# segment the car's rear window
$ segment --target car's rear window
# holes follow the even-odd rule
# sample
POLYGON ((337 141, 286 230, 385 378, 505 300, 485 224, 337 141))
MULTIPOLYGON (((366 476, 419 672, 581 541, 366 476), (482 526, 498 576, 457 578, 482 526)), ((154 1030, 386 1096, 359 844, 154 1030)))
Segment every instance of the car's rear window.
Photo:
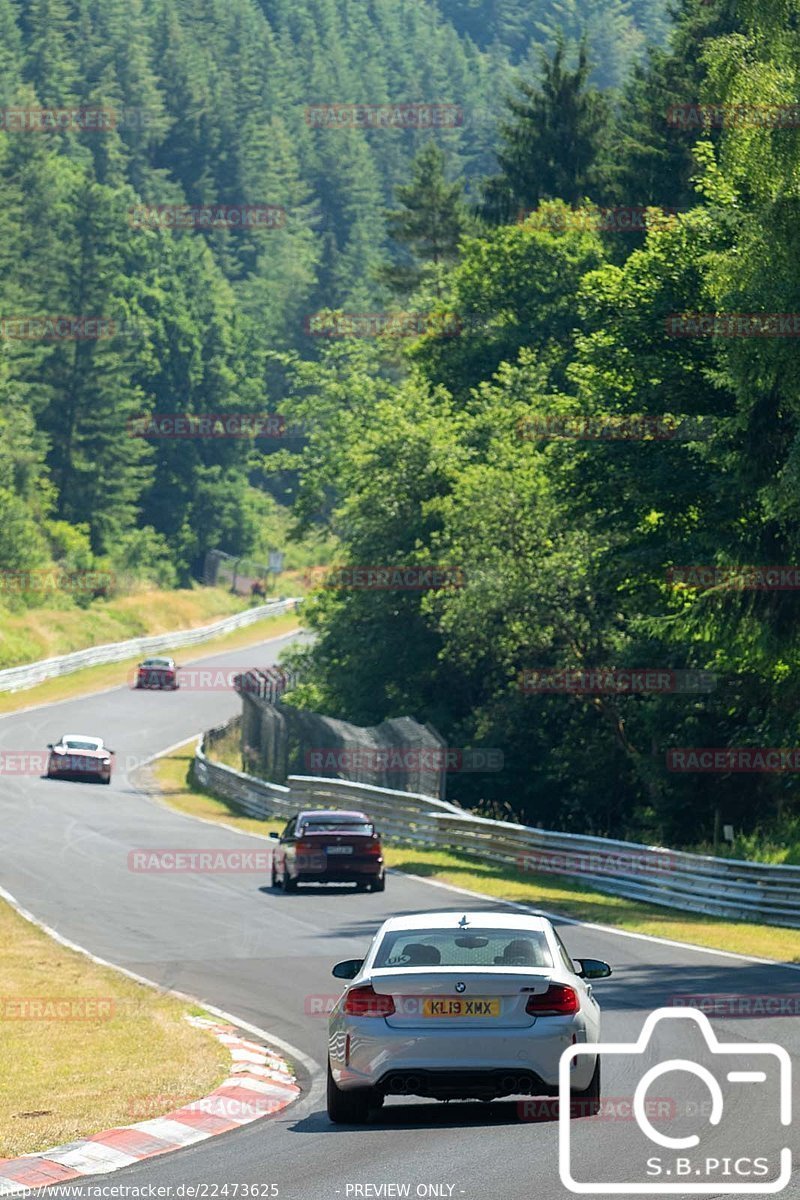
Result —
POLYGON ((388 932, 380 944, 375 961, 375 967, 425 966, 494 967, 500 968, 515 967, 549 968, 553 966, 553 960, 545 934, 538 931, 515 931, 491 929, 470 930, 405 930, 388 932))
POLYGON ((92 751, 97 750, 101 747, 98 742, 73 739, 68 739, 63 743, 67 748, 82 751, 92 751))
POLYGON ((301 828, 301 834, 327 833, 364 835, 371 835, 375 829, 371 823, 358 821, 340 822, 329 820, 323 821, 306 822, 301 828))

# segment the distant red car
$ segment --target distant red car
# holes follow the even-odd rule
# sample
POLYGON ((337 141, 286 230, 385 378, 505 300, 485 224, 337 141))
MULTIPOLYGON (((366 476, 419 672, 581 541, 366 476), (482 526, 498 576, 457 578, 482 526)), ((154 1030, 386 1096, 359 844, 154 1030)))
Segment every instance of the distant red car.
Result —
POLYGON ((176 690, 179 686, 175 661, 171 658, 161 657, 146 659, 138 665, 135 685, 136 689, 145 688, 164 690, 176 690))
POLYGON ((368 816, 360 811, 315 810, 300 812, 290 820, 280 836, 276 833, 269 835, 278 842, 273 848, 271 881, 274 888, 281 887, 287 892, 294 891, 299 883, 329 883, 354 882, 358 890, 385 891, 385 868, 380 837, 368 816))

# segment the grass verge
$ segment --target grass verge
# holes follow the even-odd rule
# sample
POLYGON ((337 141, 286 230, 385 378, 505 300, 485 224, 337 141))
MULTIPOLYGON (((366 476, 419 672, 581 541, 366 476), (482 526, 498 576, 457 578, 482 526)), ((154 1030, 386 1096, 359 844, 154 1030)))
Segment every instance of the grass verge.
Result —
MULTIPOLYGON (((528 904, 546 911, 631 932, 646 934, 700 946, 793 963, 800 963, 800 931, 682 913, 591 891, 565 878, 526 873, 459 853, 388 844, 385 851, 388 867, 451 884, 499 899, 528 904)), ((164 801, 187 814, 221 822, 245 832, 264 836, 285 826, 285 819, 261 821, 239 814, 225 802, 197 789, 187 779, 195 747, 193 741, 154 763, 154 779, 164 801)))
MULTIPOLYGON (((31 706, 47 704, 126 684, 129 671, 138 663, 138 657, 123 661, 84 669, 72 674, 46 681, 34 687, 13 693, 0 693, 0 714, 17 711, 31 706)), ((212 639, 177 653, 178 664, 184 665, 224 650, 234 650, 257 644, 267 639, 294 632, 299 628, 297 614, 290 612, 259 621, 252 625, 212 639)), ((204 621, 199 624, 212 623, 204 621)))
POLYGON ((153 791, 170 806, 187 815, 223 823, 244 833, 267 837, 271 831, 279 832, 286 824, 286 819, 260 820, 249 817, 229 807, 226 802, 198 789, 189 779, 190 769, 193 761, 195 744, 193 740, 153 762, 150 773, 154 784, 153 791))
POLYGON ((244 610, 250 606, 249 600, 220 587, 197 587, 174 590, 151 589, 135 591, 108 599, 99 599, 84 608, 66 602, 10 612, 0 603, 0 665, 2 669, 72 652, 94 645, 199 626, 244 610))
POLYGON ((3 963, 3 993, 0 997, 0 1068, 4 1082, 0 1094, 0 1157, 13 1157, 42 1150, 110 1128, 152 1118, 206 1095, 226 1078, 230 1065, 229 1053, 213 1038, 184 1020, 185 1014, 203 1011, 173 997, 158 994, 60 945, 0 900, 0 958, 3 963))

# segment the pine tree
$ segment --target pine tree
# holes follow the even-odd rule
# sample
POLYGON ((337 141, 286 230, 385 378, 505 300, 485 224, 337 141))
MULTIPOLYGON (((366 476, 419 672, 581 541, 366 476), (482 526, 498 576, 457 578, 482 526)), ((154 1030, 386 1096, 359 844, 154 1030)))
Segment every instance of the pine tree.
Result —
POLYGON ((496 156, 503 173, 487 181, 483 211, 487 219, 500 223, 508 222, 516 208, 535 208, 541 200, 559 198, 576 207, 587 197, 599 202, 604 199, 606 187, 600 168, 602 149, 609 128, 610 110, 608 101, 598 90, 588 84, 590 65, 585 45, 581 46, 576 67, 571 70, 565 61, 567 48, 560 41, 551 60, 541 55, 542 79, 538 86, 523 82, 519 84, 520 98, 510 98, 506 104, 515 120, 500 127, 502 148, 496 156))
POLYGON ((425 279, 430 280, 437 295, 441 295, 441 286, 444 272, 456 261, 459 241, 469 226, 469 219, 463 203, 463 186, 461 182, 448 183, 445 174, 445 154, 435 142, 431 141, 414 160, 411 167, 412 183, 395 189, 396 198, 403 207, 387 213, 388 230, 392 241, 406 252, 404 261, 381 268, 380 277, 397 295, 407 295, 416 290, 425 279))
MULTIPOLYGON (((110 551, 116 538, 134 527, 142 489, 147 479, 148 446, 130 434, 128 419, 140 410, 143 396, 131 382, 135 342, 114 333, 117 325, 106 324, 104 336, 64 341, 53 345, 41 373, 51 398, 40 420, 50 439, 49 465, 58 493, 56 516, 75 524, 86 523, 91 527, 94 551, 110 551)), ((118 321, 139 285, 127 256, 128 230, 122 205, 104 188, 85 177, 77 180, 71 198, 71 235, 64 248, 70 260, 49 299, 58 312, 80 318, 100 318, 108 322, 118 321)))
POLYGON ((7 106, 13 102, 22 82, 23 55, 22 50, 22 40, 13 5, 10 0, 0 0, 0 105, 7 106))
POLYGON ((26 23, 29 33, 25 78, 32 83, 42 104, 59 106, 68 105, 73 98, 77 77, 75 51, 75 39, 76 29, 67 0, 30 0, 26 15, 26 23))
POLYGON ((735 11, 735 0, 715 0, 710 6, 699 0, 682 0, 669 50, 652 49, 645 64, 637 66, 625 88, 610 140, 606 166, 613 196, 620 204, 655 205, 670 208, 688 208, 699 202, 691 180, 698 170, 693 151, 698 140, 719 141, 719 131, 695 124, 684 128, 670 123, 669 112, 701 103, 706 72, 703 55, 711 39, 733 33, 740 28, 740 20, 735 11))

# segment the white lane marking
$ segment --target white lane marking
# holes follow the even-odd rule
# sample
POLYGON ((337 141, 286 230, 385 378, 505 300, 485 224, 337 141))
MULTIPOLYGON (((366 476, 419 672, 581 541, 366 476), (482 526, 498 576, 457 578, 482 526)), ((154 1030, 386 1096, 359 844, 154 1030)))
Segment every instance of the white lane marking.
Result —
POLYGON ((263 1053, 257 1054, 250 1050, 241 1049, 230 1046, 229 1051, 234 1062, 251 1063, 259 1065, 263 1060, 263 1053))
POLYGON ((111 1146, 97 1142, 85 1141, 81 1146, 69 1149, 59 1148, 42 1152, 42 1157, 47 1161, 52 1161, 71 1168, 85 1175, 109 1173, 141 1161, 139 1157, 122 1152, 111 1146))
MULTIPOLYGON (((134 691, 127 685, 115 685, 115 686, 91 692, 81 692, 73 696, 58 700, 37 704, 0 714, 0 721, 26 713, 47 708, 53 708, 63 704, 90 699, 117 691, 134 691)), ((230 648, 230 653, 237 653, 241 650, 253 649, 260 646, 295 637, 299 633, 306 632, 301 626, 290 632, 261 640, 248 645, 230 648)), ((201 655, 196 658, 186 659, 187 663, 201 662, 206 658, 215 658, 226 653, 224 649, 208 655, 201 655)), ((130 659, 104 665, 118 665, 123 666, 130 659)), ((51 681, 47 679, 34 686, 38 686, 51 681)), ((50 678, 67 678, 68 676, 52 677, 50 678)), ((275 619, 269 617, 265 620, 275 619)), ((67 674, 80 674, 75 672, 67 674)))
POLYGON ((160 1117, 137 1123, 136 1129, 166 1142, 180 1146, 190 1145, 206 1139, 212 1135, 208 1132, 167 1118, 160 1117))
POLYGON ((257 1095, 263 1094, 273 1096, 284 1091, 291 1085, 287 1077, 286 1087, 281 1088, 277 1081, 269 1082, 260 1079, 238 1076, 230 1076, 220 1084, 216 1090, 217 1092, 226 1088, 234 1088, 247 1090, 257 1095))
POLYGON ((136 982, 146 986, 162 994, 171 996, 201 1007, 206 1011, 264 1040, 268 1045, 284 1052, 303 1065, 311 1075, 321 1071, 320 1064, 290 1043, 258 1026, 244 1020, 199 998, 162 985, 126 968, 95 955, 84 947, 65 937, 35 916, 21 905, 12 894, 0 885, 0 897, 12 906, 19 915, 47 934, 60 944, 87 957, 96 964, 116 971, 136 982))
POLYGON ((795 964, 707 947, 652 935, 629 931, 568 917, 529 905, 518 902, 503 900, 497 897, 473 891, 440 881, 418 876, 394 869, 391 873, 398 874, 410 879, 462 895, 483 900, 490 900, 521 911, 543 916, 553 921, 582 927, 617 936, 647 941, 700 953, 735 959, 741 961, 772 966, 800 972, 800 964, 795 964))

